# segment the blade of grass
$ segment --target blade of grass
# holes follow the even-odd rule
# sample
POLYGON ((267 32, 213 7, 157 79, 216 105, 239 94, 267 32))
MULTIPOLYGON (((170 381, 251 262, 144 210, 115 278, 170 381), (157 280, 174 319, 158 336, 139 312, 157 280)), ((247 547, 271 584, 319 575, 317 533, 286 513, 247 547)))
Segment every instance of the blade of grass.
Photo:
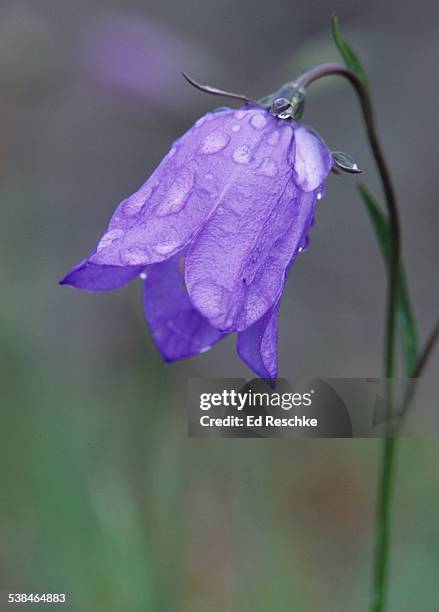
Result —
MULTIPOLYGON (((403 350, 406 375, 410 378, 417 363, 418 353, 418 343, 415 320, 409 296, 405 270, 401 262, 399 274, 399 295, 397 311, 398 324, 403 350)), ((369 214, 387 268, 390 260, 390 230, 388 221, 374 197, 365 185, 358 185, 358 189, 369 214)), ((342 35, 338 25, 338 20, 335 14, 332 18, 332 33, 333 39, 347 67, 351 69, 362 82, 367 90, 368 84, 365 71, 357 55, 342 35)))
POLYGON ((419 358, 414 369, 405 394, 399 416, 399 423, 397 431, 401 428, 404 418, 408 411, 416 391, 417 385, 431 355, 439 340, 439 321, 438 321, 432 331, 425 345, 422 350, 419 358))
MULTIPOLYGON (((397 310, 398 325, 403 351, 405 367, 407 377, 411 377, 417 362, 418 356, 418 341, 415 320, 409 295, 405 271, 403 263, 401 261, 399 273, 400 274, 399 285, 399 296, 397 310)), ((380 247, 381 252, 387 267, 389 262, 390 252, 389 229, 388 222, 385 216, 375 198, 369 190, 364 184, 359 184, 357 188, 365 205, 380 247)))
POLYGON ((366 73, 358 57, 351 47, 347 42, 342 35, 338 25, 338 19, 334 14, 331 19, 332 29, 332 37, 344 61, 345 65, 353 71, 361 81, 366 89, 367 91, 369 88, 366 73))

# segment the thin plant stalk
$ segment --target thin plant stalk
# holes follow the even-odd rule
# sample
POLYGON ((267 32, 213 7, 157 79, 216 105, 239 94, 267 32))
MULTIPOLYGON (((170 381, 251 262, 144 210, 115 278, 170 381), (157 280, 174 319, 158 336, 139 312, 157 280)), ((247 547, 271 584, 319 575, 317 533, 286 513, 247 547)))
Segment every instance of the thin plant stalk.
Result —
MULTIPOLYGON (((386 327, 384 369, 384 377, 388 380, 386 409, 387 415, 386 423, 390 424, 393 411, 393 379, 395 371, 396 318, 399 293, 400 237, 400 224, 396 198, 390 174, 378 139, 371 100, 364 83, 353 71, 341 64, 321 64, 306 71, 294 82, 298 89, 305 88, 313 82, 325 76, 336 75, 345 77, 354 88, 358 96, 362 110, 369 142, 381 180, 385 196, 390 228, 390 243, 389 276, 386 312, 386 327)), ((387 430, 384 440, 379 485, 377 516, 377 530, 374 557, 374 567, 371 612, 385 612, 387 601, 391 511, 391 503, 394 486, 396 439, 387 430)))

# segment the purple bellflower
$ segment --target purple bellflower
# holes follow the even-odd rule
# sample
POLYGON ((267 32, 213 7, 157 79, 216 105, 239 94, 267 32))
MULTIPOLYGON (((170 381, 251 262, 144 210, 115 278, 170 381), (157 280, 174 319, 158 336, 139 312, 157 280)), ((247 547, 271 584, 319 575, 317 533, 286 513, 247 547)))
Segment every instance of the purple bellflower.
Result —
POLYGON ((277 378, 277 347, 279 306, 289 269, 300 252, 306 248, 317 204, 323 192, 323 184, 334 162, 331 152, 315 132, 292 118, 277 99, 270 109, 247 104, 238 110, 224 109, 204 115, 174 144, 167 155, 140 189, 119 204, 106 231, 89 257, 77 265, 60 283, 91 291, 106 291, 118 288, 138 277, 144 279, 144 312, 157 348, 166 361, 173 361, 205 352, 230 332, 237 332, 237 350, 242 360, 261 378, 272 380, 277 378))

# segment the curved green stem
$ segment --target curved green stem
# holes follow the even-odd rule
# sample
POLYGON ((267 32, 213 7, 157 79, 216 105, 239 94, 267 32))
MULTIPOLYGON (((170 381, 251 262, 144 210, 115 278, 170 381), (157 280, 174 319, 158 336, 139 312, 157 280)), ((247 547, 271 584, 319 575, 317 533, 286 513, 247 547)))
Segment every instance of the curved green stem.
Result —
POLYGON ((315 81, 323 77, 334 75, 342 76, 348 80, 354 88, 358 96, 363 114, 368 138, 381 180, 385 196, 389 219, 391 251, 390 255, 388 299, 387 304, 384 376, 391 379, 394 375, 396 324, 396 305, 398 297, 399 279, 398 269, 400 257, 400 227, 399 216, 395 194, 389 171, 382 152, 376 129, 373 109, 370 97, 363 83, 352 71, 341 64, 332 63, 319 65, 304 72, 294 83, 298 89, 305 88, 315 81))
MULTIPOLYGON (((390 175, 380 145, 375 124, 373 109, 370 97, 364 84, 355 73, 341 64, 321 64, 304 72, 293 84, 299 89, 304 89, 313 82, 325 76, 336 75, 342 76, 348 80, 354 88, 358 96, 363 114, 368 138, 381 180, 385 196, 390 228, 390 252, 388 293, 387 297, 384 377, 389 380, 387 396, 387 423, 390 423, 393 411, 393 386, 392 379, 395 374, 396 315, 399 292, 400 236, 400 224, 396 199, 390 175)), ((387 594, 391 503, 394 483, 396 439, 387 434, 384 439, 383 456, 381 467, 377 516, 377 530, 374 563, 372 606, 372 612, 384 612, 386 608, 387 594)))

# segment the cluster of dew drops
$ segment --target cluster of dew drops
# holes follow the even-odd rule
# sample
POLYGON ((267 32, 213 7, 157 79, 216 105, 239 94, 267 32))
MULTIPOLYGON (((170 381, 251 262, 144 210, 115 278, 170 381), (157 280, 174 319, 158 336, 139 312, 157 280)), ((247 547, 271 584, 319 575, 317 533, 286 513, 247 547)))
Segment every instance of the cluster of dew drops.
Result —
MULTIPOLYGON (((202 144, 201 153, 208 154, 214 154, 225 148, 230 143, 230 137, 222 132, 215 131, 207 135, 202 144)), ((250 152, 247 146, 243 145, 234 150, 232 157, 235 162, 241 164, 247 164, 250 160, 250 152)), ((266 124, 266 119, 262 113, 257 113, 251 118, 250 123, 255 129, 260 130, 264 128, 266 124)), ((306 237, 298 250, 298 254, 307 250, 310 238, 306 237)), ((324 188, 321 184, 317 190, 316 196, 317 200, 322 199, 324 192, 324 188)), ((234 115, 236 119, 241 120, 245 115, 245 111, 237 110, 234 115)), ((199 128, 206 120, 206 117, 201 117, 194 125, 199 128)), ((242 127, 238 124, 233 124, 231 129, 234 133, 238 132, 242 127)), ((147 277, 147 271, 146 269, 139 274, 139 278, 144 281, 147 277)), ((278 136, 277 132, 271 135, 271 140, 270 144, 275 144, 273 136, 278 136)), ((175 153, 177 148, 173 147, 170 152, 171 158, 175 153)), ((274 172, 270 167, 272 177, 274 172)))

